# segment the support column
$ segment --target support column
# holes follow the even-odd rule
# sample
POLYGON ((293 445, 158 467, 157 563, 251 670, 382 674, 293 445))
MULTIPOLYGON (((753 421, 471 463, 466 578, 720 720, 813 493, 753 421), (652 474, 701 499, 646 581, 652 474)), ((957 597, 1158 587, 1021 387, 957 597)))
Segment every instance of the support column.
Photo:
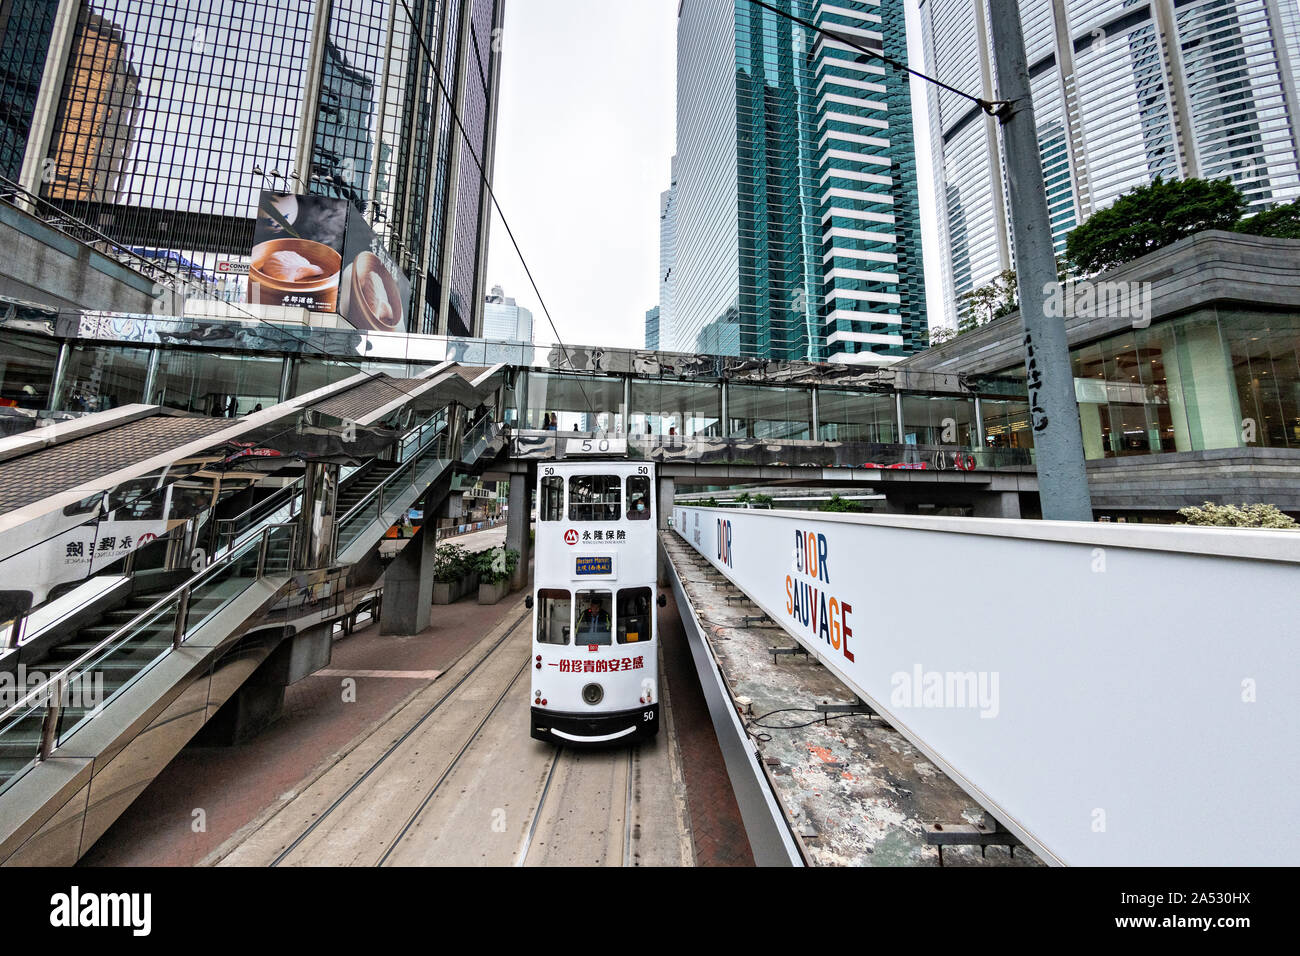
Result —
POLYGON ((431 622, 434 558, 436 547, 436 521, 425 508, 425 518, 419 531, 395 557, 384 575, 383 611, 380 621, 380 635, 413 636, 428 628, 431 622))
POLYGON ((669 528, 668 519, 672 516, 675 493, 675 478, 660 476, 658 480, 657 496, 658 518, 658 528, 662 530, 669 528))
POLYGON ((976 495, 973 505, 974 517, 1019 519, 1021 515, 1019 497, 1018 492, 985 492, 976 495))
POLYGON ((160 364, 161 348, 155 348, 150 353, 146 371, 146 376, 141 401, 147 404, 153 404, 153 394, 155 390, 160 364))
POLYGON ((509 506, 505 545, 507 549, 517 551, 520 556, 518 564, 510 582, 512 592, 526 587, 528 582, 528 568, 531 554, 530 527, 530 508, 531 488, 530 473, 524 472, 510 474, 509 491, 509 506))

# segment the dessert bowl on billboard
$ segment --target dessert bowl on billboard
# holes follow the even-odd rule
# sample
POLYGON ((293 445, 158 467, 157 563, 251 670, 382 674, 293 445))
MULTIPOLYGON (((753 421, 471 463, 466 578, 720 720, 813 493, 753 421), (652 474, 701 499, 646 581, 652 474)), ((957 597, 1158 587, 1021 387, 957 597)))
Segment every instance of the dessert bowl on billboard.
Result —
POLYGON ((250 297, 255 304, 300 306, 315 311, 334 311, 337 303, 341 256, 335 249, 321 243, 299 238, 280 238, 261 242, 253 247, 250 271, 250 297))
POLYGON ((403 328, 403 302, 399 286, 378 256, 368 251, 361 251, 343 274, 340 311, 351 325, 360 330, 390 331, 403 328))

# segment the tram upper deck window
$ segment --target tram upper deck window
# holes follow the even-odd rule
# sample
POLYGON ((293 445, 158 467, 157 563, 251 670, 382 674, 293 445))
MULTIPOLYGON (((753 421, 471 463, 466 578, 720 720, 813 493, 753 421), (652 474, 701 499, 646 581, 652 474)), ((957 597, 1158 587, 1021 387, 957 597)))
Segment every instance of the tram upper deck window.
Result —
POLYGON ((612 643, 612 594, 607 591, 580 591, 576 594, 578 612, 576 630, 576 644, 581 645, 608 645, 612 643))
POLYGON ((576 475, 569 478, 569 520, 574 521, 618 521, 621 501, 621 478, 613 475, 576 475))
POLYGON ((543 477, 541 485, 541 499, 538 518, 542 521, 559 521, 564 519, 563 506, 563 478, 558 476, 543 477))
POLYGON ((569 643, 572 604, 570 593, 567 589, 540 589, 537 598, 537 640, 541 643, 556 645, 565 645, 569 643))
POLYGON ((617 612, 617 638, 619 644, 648 642, 652 639, 652 623, 651 618, 652 600, 651 589, 646 587, 620 589, 618 593, 617 612))
POLYGON ((632 520, 647 520, 651 517, 650 506, 650 479, 646 476, 628 476, 627 481, 627 519, 632 520))

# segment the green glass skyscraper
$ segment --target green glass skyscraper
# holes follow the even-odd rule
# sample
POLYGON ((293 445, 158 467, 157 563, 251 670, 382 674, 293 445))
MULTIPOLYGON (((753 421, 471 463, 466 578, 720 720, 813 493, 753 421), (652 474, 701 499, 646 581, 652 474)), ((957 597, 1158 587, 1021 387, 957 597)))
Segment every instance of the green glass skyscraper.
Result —
MULTIPOLYGON (((828 38, 746 0, 683 0, 678 23, 678 192, 674 311, 669 347, 758 358, 887 364, 922 347, 926 325, 910 94, 907 77, 848 43, 828 38)), ((903 0, 774 0, 774 6, 903 61, 907 58, 903 0)))

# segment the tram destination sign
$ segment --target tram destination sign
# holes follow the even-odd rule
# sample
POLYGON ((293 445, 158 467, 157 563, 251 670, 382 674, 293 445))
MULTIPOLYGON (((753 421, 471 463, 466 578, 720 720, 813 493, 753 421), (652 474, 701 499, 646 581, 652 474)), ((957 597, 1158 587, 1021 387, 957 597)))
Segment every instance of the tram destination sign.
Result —
POLYGON ((580 556, 575 558, 575 575, 580 577, 597 575, 602 576, 613 576, 613 557, 609 555, 602 556, 580 556))

